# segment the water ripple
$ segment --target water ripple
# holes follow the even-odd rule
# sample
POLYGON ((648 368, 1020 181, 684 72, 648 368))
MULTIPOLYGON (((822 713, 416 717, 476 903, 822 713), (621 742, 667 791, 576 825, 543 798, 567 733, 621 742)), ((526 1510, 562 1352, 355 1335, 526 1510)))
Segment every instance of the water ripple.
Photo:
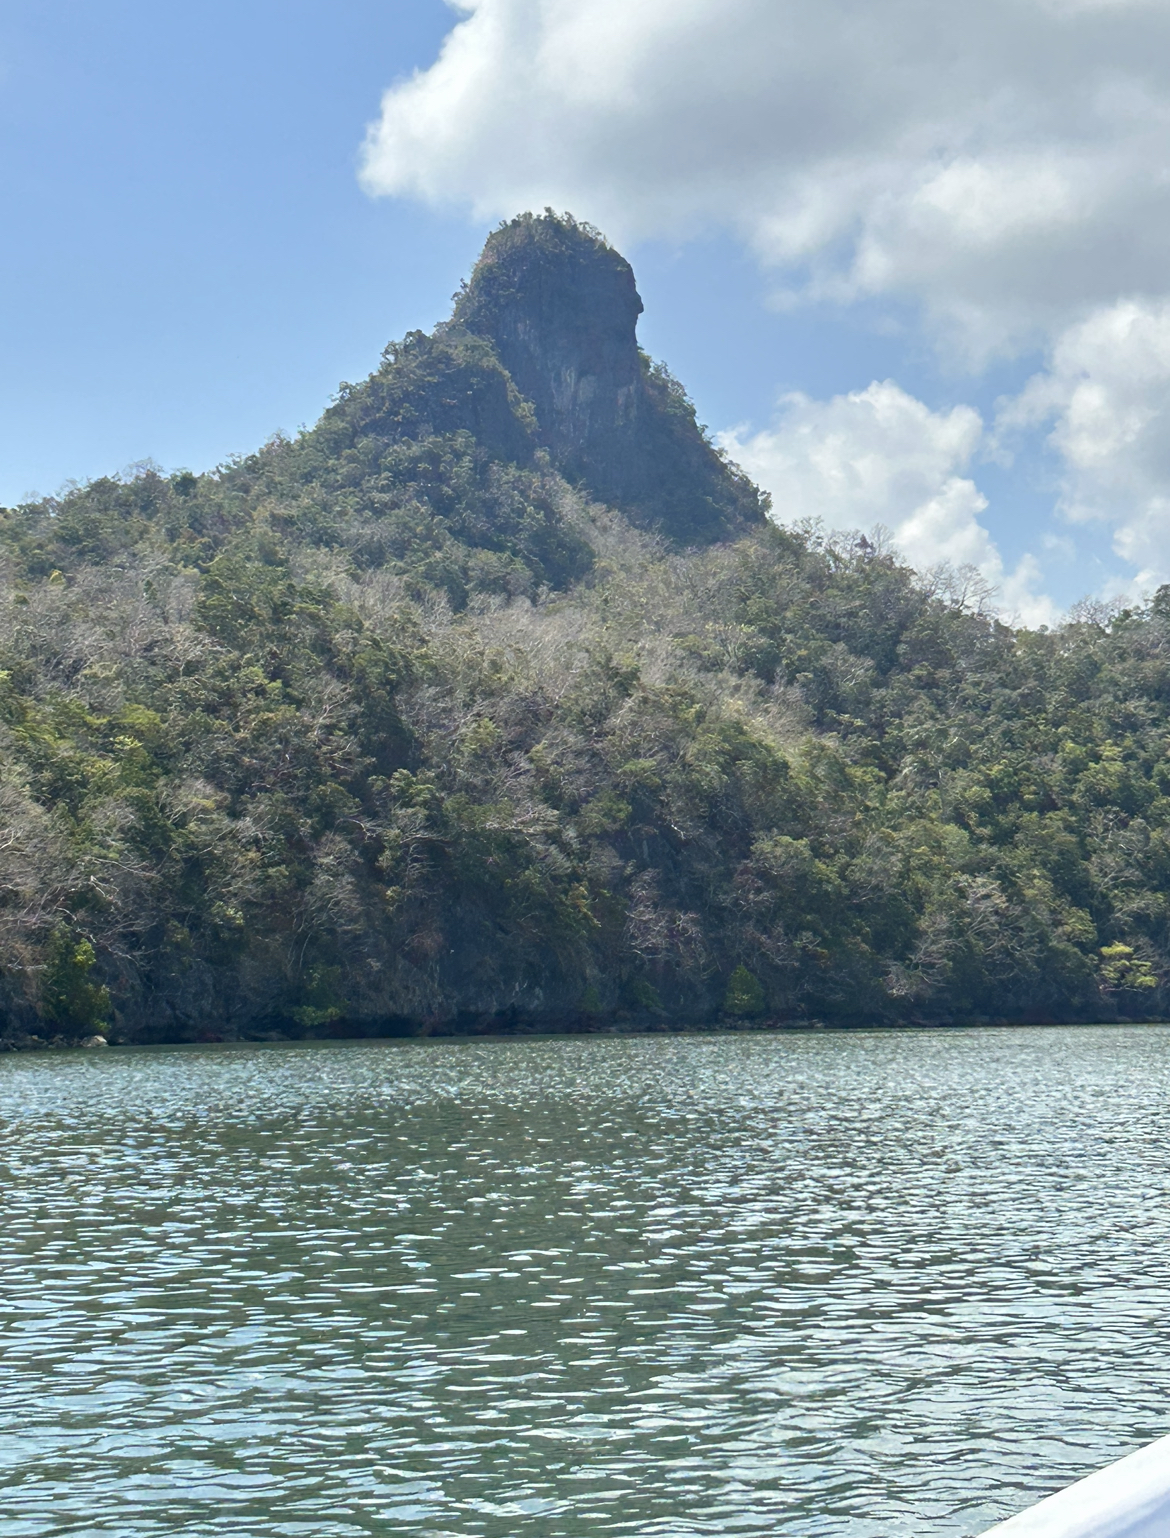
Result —
POLYGON ((1170 1427, 1170 1031, 1158 1027, 1073 1030, 196 1049, 8 1059, 0 1063, 0 1177, 3 1193, 0 1408, 0 1537, 187 1534, 540 1538, 798 1535, 802 1538, 960 1538, 1170 1427))

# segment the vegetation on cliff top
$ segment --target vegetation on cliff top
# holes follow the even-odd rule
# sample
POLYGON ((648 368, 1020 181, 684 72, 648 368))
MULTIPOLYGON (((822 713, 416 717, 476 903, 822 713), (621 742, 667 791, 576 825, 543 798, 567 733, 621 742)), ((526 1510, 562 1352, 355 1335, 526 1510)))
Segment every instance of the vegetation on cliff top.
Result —
MULTIPOLYGON (((920 579, 879 546, 745 519, 740 538, 695 547, 664 510, 651 531, 600 504, 505 367, 493 338, 456 323, 390 348, 370 381, 343 391, 316 427, 204 476, 142 469, 0 514, 0 1034, 14 1045, 104 1033, 127 1040, 458 1028, 767 1023, 1146 1018, 1166 1013, 1170 973, 1170 594, 1120 614, 1085 611, 1057 632, 1011 631, 946 575, 920 579)), ((732 502, 743 484, 723 466, 732 502)))

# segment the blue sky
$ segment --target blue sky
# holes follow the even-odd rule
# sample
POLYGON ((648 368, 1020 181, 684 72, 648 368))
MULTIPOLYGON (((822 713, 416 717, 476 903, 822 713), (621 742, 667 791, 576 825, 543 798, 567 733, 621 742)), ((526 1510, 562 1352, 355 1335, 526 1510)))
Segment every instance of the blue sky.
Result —
POLYGON ((946 0, 730 0, 466 0, 456 9, 434 0, 206 0, 197 8, 112 0, 9 0, 0 13, 0 185, 6 217, 0 249, 0 504, 142 461, 202 469, 316 418, 341 380, 364 377, 388 339, 440 319, 494 221, 548 202, 599 222, 633 260, 645 303, 642 342, 686 383, 707 423, 773 493, 781 517, 820 517, 833 527, 887 525, 915 564, 971 561, 998 587, 1006 610, 1038 623, 1078 598, 1170 581, 1170 199, 1165 184, 1170 36, 1163 4, 1129 0, 990 0, 978 10, 946 0))
POLYGON ((439 318, 480 245, 483 230, 459 215, 434 215, 411 202, 369 198, 356 183, 357 151, 384 86, 432 56, 453 18, 441 3, 380 4, 367 0, 202 0, 197 7, 119 0, 10 0, 0 11, 0 185, 7 218, 0 248, 0 289, 6 297, 0 327, 0 500, 7 503, 146 458, 200 469, 317 417, 340 380, 368 374, 387 339, 439 318))

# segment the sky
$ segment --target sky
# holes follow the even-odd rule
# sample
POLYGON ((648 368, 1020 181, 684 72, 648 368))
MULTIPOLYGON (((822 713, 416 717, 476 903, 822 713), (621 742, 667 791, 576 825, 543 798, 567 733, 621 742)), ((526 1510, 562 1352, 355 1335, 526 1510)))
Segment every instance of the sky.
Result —
POLYGON ((645 306, 640 339, 684 381, 711 432, 772 496, 780 520, 820 519, 830 529, 883 527, 917 567, 974 565, 995 588, 1006 617, 1051 625, 1078 599, 1138 597, 1170 579, 1170 0, 624 0, 203 0, 197 8, 134 0, 5 0, 0 21, 0 505, 143 462, 202 470, 316 419, 341 381, 365 377, 387 340, 444 318, 490 227, 520 210, 552 206, 596 223, 633 262, 645 306))

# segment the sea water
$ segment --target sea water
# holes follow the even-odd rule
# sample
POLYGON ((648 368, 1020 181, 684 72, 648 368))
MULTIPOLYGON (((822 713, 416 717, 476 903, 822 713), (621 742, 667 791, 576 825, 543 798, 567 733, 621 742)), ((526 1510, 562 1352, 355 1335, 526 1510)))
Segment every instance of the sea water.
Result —
POLYGON ((1170 1429, 1170 1029, 1105 1027, 263 1046, 11 1056, 0 1062, 0 1534, 353 1538, 367 1534, 525 1538, 966 1536, 1170 1429))

